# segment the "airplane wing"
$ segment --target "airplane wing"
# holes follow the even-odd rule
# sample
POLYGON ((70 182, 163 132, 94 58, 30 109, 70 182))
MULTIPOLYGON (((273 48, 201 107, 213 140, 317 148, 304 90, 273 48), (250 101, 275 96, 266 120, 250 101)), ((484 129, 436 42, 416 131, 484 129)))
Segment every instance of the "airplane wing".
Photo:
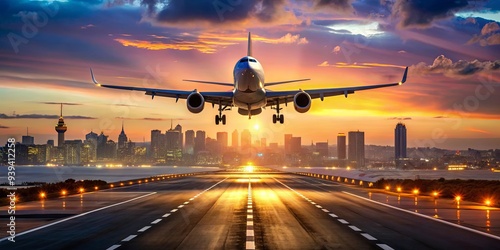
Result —
POLYGON ((190 80, 184 79, 183 81, 199 83, 209 84, 218 85, 234 87, 234 84, 232 83, 216 82, 208 81, 194 80, 190 80))
MULTIPOLYGON (((153 88, 137 87, 121 86, 100 84, 95 78, 92 69, 90 69, 92 80, 96 86, 101 87, 116 89, 135 91, 140 91, 145 92, 146 95, 151 95, 153 99, 156 95, 157 96, 172 98, 176 98, 176 102, 179 99, 186 99, 192 93, 197 91, 196 89, 189 91, 177 90, 159 89, 153 88)), ((206 102, 216 104, 220 103, 224 105, 232 106, 233 91, 226 91, 224 92, 200 92, 204 97, 206 102)))
POLYGON ((296 80, 291 80, 275 82, 266 82, 265 85, 266 87, 276 85, 289 83, 305 81, 312 80, 310 79, 298 79, 296 80))
POLYGON ((353 94, 357 91, 388 87, 394 86, 401 85, 405 82, 407 77, 408 67, 405 68, 404 74, 401 81, 396 83, 381 84, 377 85, 360 86, 352 87, 332 88, 320 89, 304 90, 280 91, 275 91, 267 90, 266 94, 267 100, 267 106, 272 106, 278 104, 285 104, 289 102, 293 102, 294 95, 299 92, 303 91, 309 94, 312 99, 321 98, 322 101, 324 97, 336 96, 339 95, 344 95, 346 98, 348 94, 353 94))

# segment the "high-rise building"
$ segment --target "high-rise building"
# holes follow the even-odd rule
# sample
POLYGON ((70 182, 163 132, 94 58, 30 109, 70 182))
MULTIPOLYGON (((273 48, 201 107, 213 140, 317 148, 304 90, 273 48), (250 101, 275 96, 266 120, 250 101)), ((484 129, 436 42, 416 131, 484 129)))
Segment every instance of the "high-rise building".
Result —
POLYGON ((398 123, 395 129, 395 160, 401 159, 403 158, 407 158, 407 132, 405 124, 401 123, 398 123))
POLYGON ((187 130, 185 133, 185 145, 184 149, 187 154, 194 154, 195 135, 195 132, 192 130, 187 130))
POLYGON ((27 145, 34 145, 34 137, 27 135, 26 136, 22 136, 22 144, 27 145))
POLYGON ((81 163, 82 140, 70 140, 64 142, 65 154, 65 164, 68 165, 80 165, 81 163))
POLYGON ((101 130, 101 134, 98 135, 97 140, 97 145, 96 149, 97 153, 97 158, 100 159, 107 158, 105 157, 106 151, 106 144, 108 140, 108 136, 104 135, 104 134, 101 130))
POLYGON ((128 140, 127 136, 124 131, 124 125, 122 120, 122 128, 121 132, 118 137, 118 149, 122 149, 125 148, 126 144, 128 140))
POLYGON ((301 137, 291 137, 290 142, 290 152, 293 154, 301 154, 302 150, 301 139, 301 137))
POLYGON ((251 151, 252 146, 251 135, 250 131, 247 129, 246 129, 241 132, 241 152, 246 153, 250 153, 251 151))
POLYGON ((179 132, 179 147, 182 151, 184 143, 184 138, 182 130, 182 126, 179 124, 177 124, 175 128, 174 129, 174 130, 179 132))
POLYGON ((165 135, 166 141, 166 160, 171 161, 176 161, 181 160, 182 156, 182 147, 181 138, 182 140, 181 131, 177 130, 171 128, 170 130, 166 131, 165 135))
POLYGON ((196 154, 201 151, 205 151, 205 145, 206 135, 205 131, 198 130, 197 132, 196 130, 196 134, 194 146, 194 153, 196 154))
POLYGON ((64 133, 67 131, 67 127, 64 121, 62 113, 62 102, 61 104, 60 113, 60 117, 56 126, 55 127, 56 132, 57 130, 58 136, 58 147, 62 147, 65 141, 64 137, 64 133))
POLYGON ((363 168, 365 165, 365 159, 364 138, 364 132, 356 131, 350 131, 352 132, 348 132, 348 159, 350 163, 355 165, 358 168, 363 168))
POLYGON ((232 133, 232 147, 236 150, 238 150, 239 144, 239 135, 237 130, 235 129, 232 133))
POLYGON ((346 145, 346 137, 344 133, 339 133, 337 136, 337 156, 339 160, 343 160, 346 159, 347 154, 346 153, 347 150, 346 145))
POLYGON ((284 145, 285 155, 290 154, 291 154, 291 142, 292 134, 285 134, 284 137, 284 145))
POLYGON ((84 142, 82 154, 81 158, 83 163, 91 163, 96 162, 97 158, 97 147, 98 135, 92 131, 89 133, 85 135, 86 140, 84 142))
POLYGON ((222 151, 225 151, 227 149, 228 145, 228 133, 226 132, 217 132, 216 137, 217 135, 217 142, 218 142, 220 146, 222 151))
POLYGON ((166 152, 166 138, 165 134, 162 134, 160 130, 151 130, 151 157, 156 160, 163 159, 165 158, 166 152))
POLYGON ((262 149, 266 149, 267 145, 267 139, 265 138, 261 138, 260 142, 260 146, 262 149))

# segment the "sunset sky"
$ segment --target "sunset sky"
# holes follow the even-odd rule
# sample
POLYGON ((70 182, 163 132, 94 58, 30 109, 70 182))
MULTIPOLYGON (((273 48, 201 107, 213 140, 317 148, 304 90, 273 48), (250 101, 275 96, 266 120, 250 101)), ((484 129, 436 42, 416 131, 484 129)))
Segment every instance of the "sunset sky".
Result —
POLYGON ((67 127, 66 139, 81 139, 91 130, 98 133, 102 131, 116 141, 124 120, 126 133, 132 141, 149 141, 151 129, 168 130, 171 118, 184 129, 205 130, 212 139, 216 132, 250 129, 254 137, 266 137, 268 142, 283 143, 283 134, 290 133, 302 137, 302 144, 327 140, 336 145, 336 133, 354 130, 365 131, 365 144, 393 145, 395 124, 402 122, 407 125, 409 146, 439 147, 454 149, 474 148, 487 149, 500 147, 500 1, 441 0, 437 1, 395 0, 214 0, 77 0, 55 1, 1 0, 0 6, 0 139, 4 141, 10 136, 20 140, 27 127, 38 145, 58 137, 54 129, 59 115, 59 103, 65 103, 64 116, 67 127), (267 82, 311 77, 309 82, 268 87, 273 90, 325 88, 399 82, 406 66, 410 66, 407 83, 402 86, 358 92, 345 98, 341 96, 313 101, 311 111, 302 114, 295 112, 292 102, 284 109, 285 125, 272 124, 273 110, 268 109, 249 120, 234 110, 226 112, 228 123, 224 126, 213 124, 217 109, 208 104, 201 114, 192 114, 187 110, 185 101, 158 97, 153 100, 144 93, 98 88, 91 83, 89 66, 101 83, 171 89, 209 91, 230 90, 226 87, 183 82, 184 79, 232 82, 232 71, 237 60, 246 55, 246 39, 248 32, 253 32, 253 55, 263 64, 267 82))

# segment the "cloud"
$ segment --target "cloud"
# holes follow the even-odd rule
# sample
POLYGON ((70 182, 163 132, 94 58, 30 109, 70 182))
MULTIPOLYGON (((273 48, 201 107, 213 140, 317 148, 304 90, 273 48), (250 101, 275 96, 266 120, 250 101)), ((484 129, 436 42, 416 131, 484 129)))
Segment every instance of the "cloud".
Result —
POLYGON ((448 116, 444 116, 440 115, 441 116, 436 116, 432 118, 438 119, 442 119, 449 118, 448 116))
POLYGON ((426 74, 443 74, 450 77, 457 76, 470 76, 482 72, 489 72, 496 71, 500 69, 500 60, 492 61, 482 61, 476 60, 470 61, 460 60, 453 63, 451 59, 445 57, 444 55, 439 55, 434 61, 432 65, 428 65, 423 62, 410 66, 413 72, 425 75, 426 74))
POLYGON ((9 127, 1 125, 0 124, 0 129, 8 129, 9 127))
POLYGON ((352 5, 353 1, 354 0, 315 0, 315 1, 314 5, 316 9, 328 9, 338 13, 353 13, 354 9, 352 5))
POLYGON ((433 1, 411 0, 396 0, 392 9, 392 16, 399 19, 398 27, 405 28, 413 27, 422 28, 429 27, 436 20, 444 19, 453 17, 456 12, 473 6, 477 1, 461 0, 445 0, 433 1))
POLYGON ((359 63, 355 62, 353 63, 337 62, 334 64, 329 64, 328 61, 325 61, 320 64, 316 66, 325 67, 330 66, 340 68, 375 68, 380 67, 399 68, 405 68, 405 66, 396 65, 392 64, 376 63, 369 63, 371 62, 363 63, 359 63))
POLYGON ((482 46, 496 45, 500 45, 500 26, 495 22, 491 22, 486 24, 485 24, 481 30, 481 33, 478 35, 474 35, 467 43, 467 44, 471 44, 478 43, 482 46))
POLYGON ((190 119, 182 118, 163 118, 145 117, 136 118, 126 117, 115 117, 115 119, 126 120, 135 120, 152 121, 170 121, 172 120, 176 121, 183 120, 188 120, 190 119))
POLYGON ((62 104, 66 106, 77 106, 82 105, 84 104, 77 103, 73 103, 61 102, 63 103, 59 102, 37 102, 41 104, 56 105, 60 105, 62 104))
POLYGON ((164 25, 177 27, 182 26, 188 26, 198 28, 201 26, 215 28, 214 24, 224 26, 245 25, 246 27, 257 26, 264 24, 277 24, 300 23, 292 11, 286 10, 285 5, 287 0, 245 0, 237 1, 215 0, 199 0, 195 1, 175 0, 142 0, 140 4, 147 7, 147 18, 156 23, 164 25))
POLYGON ((392 117, 388 118, 388 120, 412 120, 412 118, 410 117, 392 117))
MULTIPOLYGON (((58 115, 35 114, 31 114, 19 115, 20 114, 10 116, 5 114, 0 113, 0 119, 52 119, 56 120, 60 118, 59 117, 58 115)), ((97 119, 93 117, 83 116, 64 116, 64 119, 97 119)))
MULTIPOLYGON (((232 45, 242 43, 247 41, 247 35, 242 33, 234 34, 206 33, 197 35, 195 34, 184 33, 183 35, 175 38, 168 39, 168 37, 151 35, 149 36, 158 40, 143 40, 139 39, 117 38, 113 40, 127 47, 129 46, 141 49, 152 50, 179 50, 183 51, 190 50, 196 50, 202 53, 211 54, 222 48, 232 45)), ((269 38, 256 35, 252 35, 252 42, 261 42, 271 44, 295 44, 300 45, 309 43, 306 37, 302 37, 298 34, 288 33, 279 38, 269 38)))

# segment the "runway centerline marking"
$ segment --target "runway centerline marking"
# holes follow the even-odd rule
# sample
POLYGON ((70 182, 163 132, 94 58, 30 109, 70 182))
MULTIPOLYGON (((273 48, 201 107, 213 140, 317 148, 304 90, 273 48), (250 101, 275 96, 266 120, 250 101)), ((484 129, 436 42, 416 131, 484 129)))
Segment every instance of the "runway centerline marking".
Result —
POLYGON ((105 250, 114 250, 120 247, 122 245, 114 245, 110 247, 105 250))
POLYGON ((131 240, 137 236, 138 235, 129 235, 129 236, 122 240, 122 241, 126 241, 126 242, 131 240))
POLYGON ((249 178, 248 191, 248 195, 247 193, 248 198, 247 213, 246 236, 246 240, 245 249, 248 250, 252 250, 256 249, 255 245, 254 228, 253 218, 252 193, 252 191, 251 182, 249 178))
MULTIPOLYGON (((55 225, 77 218, 96 212, 109 208, 117 206, 124 204, 143 198, 157 193, 158 192, 153 192, 148 194, 131 199, 121 202, 110 205, 96 209, 86 212, 64 219, 55 222, 42 226, 35 228, 16 234, 16 236, 19 236, 27 234, 33 232, 55 225)), ((5 240, 9 238, 7 237, 0 239, 0 242, 5 240)))
POLYGON ((148 229, 152 227, 150 226, 146 226, 137 231, 140 232, 144 232, 148 229))
POLYGON ((361 233, 362 236, 369 240, 376 241, 374 240, 378 240, 376 238, 367 233, 361 233))
POLYGON ((384 250, 395 250, 389 246, 385 244, 377 244, 377 246, 378 246, 384 250))
POLYGON ((161 221, 163 220, 161 219, 157 219, 152 222, 150 223, 152 224, 156 224, 160 222, 161 221))

